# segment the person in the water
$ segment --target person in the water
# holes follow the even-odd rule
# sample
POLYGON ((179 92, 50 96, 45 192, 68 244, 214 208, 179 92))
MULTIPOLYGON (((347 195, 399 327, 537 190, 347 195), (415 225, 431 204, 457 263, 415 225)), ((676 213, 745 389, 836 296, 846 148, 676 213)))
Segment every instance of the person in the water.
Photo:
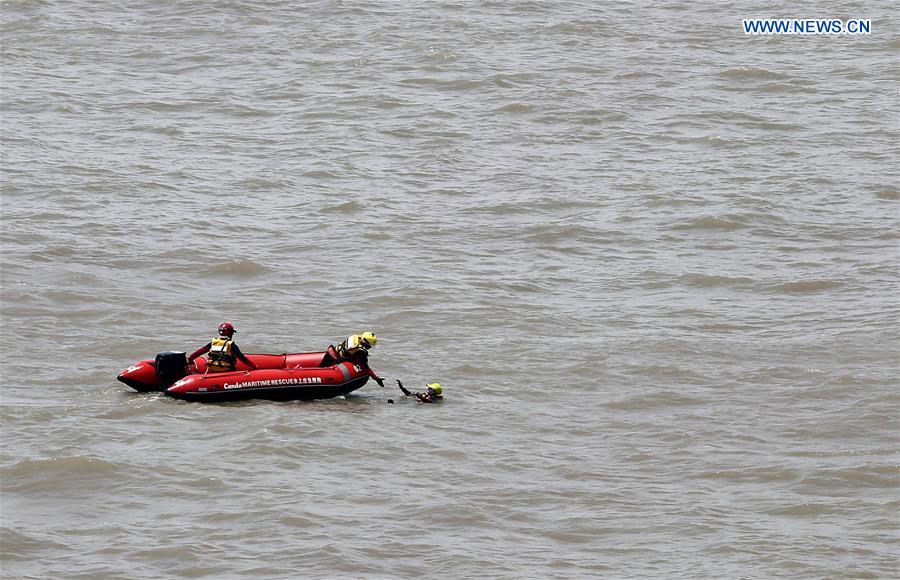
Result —
POLYGON ((404 387, 399 379, 397 379, 398 386, 406 397, 415 397, 419 402, 426 403, 434 403, 443 400, 443 389, 441 384, 437 383, 432 383, 426 384, 427 390, 421 393, 417 392, 413 393, 404 387))

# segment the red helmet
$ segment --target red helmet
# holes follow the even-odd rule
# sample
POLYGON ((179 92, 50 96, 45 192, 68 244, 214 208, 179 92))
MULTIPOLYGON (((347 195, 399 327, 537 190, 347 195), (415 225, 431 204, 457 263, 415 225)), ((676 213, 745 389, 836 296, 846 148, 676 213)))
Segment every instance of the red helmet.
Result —
POLYGON ((219 334, 222 335, 232 336, 236 331, 233 325, 226 322, 224 322, 219 325, 218 330, 219 334))

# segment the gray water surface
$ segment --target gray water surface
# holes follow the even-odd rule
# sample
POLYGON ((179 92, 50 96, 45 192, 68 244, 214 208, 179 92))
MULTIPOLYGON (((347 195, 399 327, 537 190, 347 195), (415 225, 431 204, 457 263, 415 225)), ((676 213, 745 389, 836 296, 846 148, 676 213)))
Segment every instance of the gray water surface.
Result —
POLYGON ((0 535, 3 578, 893 578, 900 575, 900 446, 898 226, 898 12, 873 3, 818 2, 815 13, 772 15, 873 19, 868 36, 746 36, 739 20, 773 12, 766 3, 602 5, 564 2, 163 2, 45 2, 2 1, 2 238, 2 427, 0 535), (389 381, 328 401, 202 405, 132 391, 114 377, 134 361, 203 345, 225 319, 235 324, 243 352, 313 352, 365 328, 379 335, 371 366, 389 381), (439 380, 447 391, 440 406, 402 400, 395 377, 414 388, 439 380))

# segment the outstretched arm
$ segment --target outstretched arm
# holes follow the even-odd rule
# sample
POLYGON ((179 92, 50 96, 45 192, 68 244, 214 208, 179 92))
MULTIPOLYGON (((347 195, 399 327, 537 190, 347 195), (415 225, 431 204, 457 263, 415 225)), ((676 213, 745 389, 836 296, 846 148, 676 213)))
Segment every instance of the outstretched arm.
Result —
POLYGON ((371 368, 367 366, 366 369, 367 374, 372 378, 378 383, 380 387, 384 387, 384 382, 382 378, 377 376, 377 375, 371 368))

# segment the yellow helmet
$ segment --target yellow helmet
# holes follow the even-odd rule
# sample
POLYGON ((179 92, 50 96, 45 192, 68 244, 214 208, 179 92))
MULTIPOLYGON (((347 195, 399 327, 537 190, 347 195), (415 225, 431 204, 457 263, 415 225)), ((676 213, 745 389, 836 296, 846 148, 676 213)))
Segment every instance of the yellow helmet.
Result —
POLYGON ((429 389, 434 391, 434 394, 441 396, 443 391, 442 387, 440 383, 430 383, 426 385, 429 389))
POLYGON ((374 347, 377 343, 377 338, 371 331, 367 331, 359 334, 359 340, 362 345, 366 348, 370 348, 374 347))

